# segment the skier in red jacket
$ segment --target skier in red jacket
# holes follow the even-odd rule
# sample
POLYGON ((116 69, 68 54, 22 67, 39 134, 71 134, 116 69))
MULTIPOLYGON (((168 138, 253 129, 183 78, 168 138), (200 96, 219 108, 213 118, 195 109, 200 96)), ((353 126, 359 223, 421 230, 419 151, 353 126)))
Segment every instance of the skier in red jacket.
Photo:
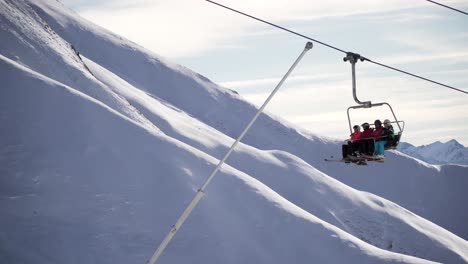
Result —
POLYGON ((373 132, 373 128, 370 127, 369 123, 365 122, 367 123, 363 123, 362 126, 364 130, 363 131, 361 134, 360 140, 361 139, 367 139, 372 137, 373 132))
POLYGON ((375 140, 378 141, 381 135, 383 130, 382 123, 378 118, 374 123, 375 127, 375 128, 372 134, 372 138, 373 136, 375 140))
POLYGON ((372 138, 374 134, 374 129, 370 127, 370 126, 367 122, 362 124, 364 130, 361 134, 361 136, 359 146, 360 153, 366 155, 372 155, 374 150, 374 143, 373 145, 374 140, 372 138))
POLYGON ((378 118, 374 123, 375 129, 371 129, 371 127, 367 132, 366 130, 362 133, 365 134, 362 138, 368 138, 360 143, 360 150, 362 154, 369 156, 374 156, 375 148, 375 142, 381 139, 382 132, 383 130, 382 123, 378 118))
POLYGON ((359 125, 355 125, 354 127, 353 125, 353 132, 350 136, 350 138, 347 143, 342 145, 342 155, 343 159, 350 155, 354 152, 354 150, 358 149, 358 144, 359 144, 358 140, 360 139, 361 135, 360 127, 359 125))
POLYGON ((359 125, 355 125, 353 128, 353 132, 350 136, 350 139, 353 141, 358 140, 360 138, 361 134, 360 127, 359 125))

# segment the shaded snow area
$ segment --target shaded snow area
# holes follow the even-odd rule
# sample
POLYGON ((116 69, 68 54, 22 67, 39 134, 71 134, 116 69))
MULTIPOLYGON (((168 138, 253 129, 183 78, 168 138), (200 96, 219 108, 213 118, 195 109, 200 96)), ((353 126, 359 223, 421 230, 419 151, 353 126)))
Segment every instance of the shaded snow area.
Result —
MULTIPOLYGON (((145 263, 182 211, 255 112, 256 108, 241 97, 182 66, 168 62, 147 50, 84 20, 57 1, 0 1, 0 73, 1 77, 0 118, 2 129, 0 140, 0 263, 145 263)), ((387 153, 386 162, 357 167, 339 163, 325 163, 322 158, 341 153, 341 141, 310 134, 268 114, 263 113, 207 189, 206 194, 164 252, 159 263, 468 263, 468 213, 466 209, 468 178, 468 167, 452 165, 434 166, 396 151, 387 153)))
POLYGON ((468 147, 465 147, 455 140, 453 139, 445 143, 439 141, 426 145, 418 146, 414 146, 408 143, 404 143, 400 144, 398 150, 404 153, 414 157, 432 164, 451 164, 468 165, 468 147))

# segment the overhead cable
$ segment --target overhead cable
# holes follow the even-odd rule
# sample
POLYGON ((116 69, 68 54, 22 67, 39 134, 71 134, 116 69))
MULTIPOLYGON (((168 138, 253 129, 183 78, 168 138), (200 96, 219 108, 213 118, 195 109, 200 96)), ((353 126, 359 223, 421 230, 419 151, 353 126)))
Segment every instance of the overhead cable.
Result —
POLYGON ((330 48, 339 51, 343 53, 347 53, 347 52, 343 50, 328 44, 299 33, 278 25, 259 18, 229 7, 210 0, 206 0, 206 1, 237 13, 248 17, 261 22, 288 32, 304 38, 313 41, 330 48))
MULTIPOLYGON (((310 40, 327 47, 346 54, 349 53, 344 50, 336 47, 332 45, 326 43, 297 32, 278 25, 259 18, 240 11, 232 8, 210 0, 204 0, 210 3, 221 7, 242 15, 269 25, 275 27, 306 39, 310 40)), ((448 85, 411 73, 379 62, 363 57, 363 59, 372 63, 392 70, 409 75, 413 77, 433 83, 463 93, 468 94, 468 92, 461 89, 456 88, 452 86, 448 85)))
POLYGON ((458 9, 451 7, 447 5, 442 4, 435 1, 427 0, 425 1, 427 1, 440 6, 447 8, 452 10, 463 14, 468 15, 468 13, 458 9))

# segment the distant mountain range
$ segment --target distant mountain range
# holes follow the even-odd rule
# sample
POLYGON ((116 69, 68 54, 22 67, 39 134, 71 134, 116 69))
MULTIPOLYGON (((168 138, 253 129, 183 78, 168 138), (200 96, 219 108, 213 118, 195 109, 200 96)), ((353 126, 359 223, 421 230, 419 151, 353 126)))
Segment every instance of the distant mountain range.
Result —
POLYGON ((432 143, 428 145, 416 146, 408 143, 402 142, 399 145, 398 150, 406 154, 427 162, 431 164, 455 164, 468 165, 468 147, 464 146, 457 141, 453 139, 445 143, 439 141, 432 143))

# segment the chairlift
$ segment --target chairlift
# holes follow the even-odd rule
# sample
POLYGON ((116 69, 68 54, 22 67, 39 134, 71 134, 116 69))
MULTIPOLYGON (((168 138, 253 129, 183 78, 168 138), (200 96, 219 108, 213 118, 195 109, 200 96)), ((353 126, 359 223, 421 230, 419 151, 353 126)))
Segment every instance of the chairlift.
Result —
MULTIPOLYGON (((374 103, 370 101, 366 101, 362 102, 357 98, 356 89, 356 75, 355 66, 358 61, 362 61, 367 60, 356 53, 348 52, 346 57, 342 58, 345 62, 349 61, 351 63, 352 75, 352 85, 353 97, 355 101, 358 105, 348 107, 347 112, 348 121, 350 133, 353 133, 350 112, 351 109, 370 109, 376 107, 387 106, 390 110, 393 116, 393 120, 391 121, 392 127, 394 123, 398 129, 398 130, 394 135, 393 139, 387 142, 384 147, 385 150, 396 149, 399 143, 404 130, 405 125, 405 121, 398 120, 390 104, 386 102, 374 103)), ((383 159, 376 159, 372 157, 364 157, 353 160, 355 161, 341 160, 325 159, 325 161, 337 161, 349 163, 353 162, 359 165, 366 165, 366 161, 378 161, 383 162, 383 159)))
POLYGON ((385 146, 385 150, 392 149, 396 149, 399 143, 404 130, 405 122, 397 119, 397 118, 390 104, 386 102, 377 103, 373 103, 370 101, 361 102, 357 97, 356 90, 356 80, 355 65, 358 60, 364 61, 366 59, 355 53, 348 52, 346 57, 342 58, 345 62, 348 61, 351 63, 352 71, 352 85, 353 97, 355 101, 358 105, 348 107, 347 112, 348 121, 349 125, 350 133, 352 133, 352 126, 350 114, 350 109, 361 109, 359 108, 369 109, 373 107, 387 106, 390 110, 393 116, 393 121, 391 121, 392 124, 396 124, 399 130, 394 136, 394 139, 388 142, 385 146))

